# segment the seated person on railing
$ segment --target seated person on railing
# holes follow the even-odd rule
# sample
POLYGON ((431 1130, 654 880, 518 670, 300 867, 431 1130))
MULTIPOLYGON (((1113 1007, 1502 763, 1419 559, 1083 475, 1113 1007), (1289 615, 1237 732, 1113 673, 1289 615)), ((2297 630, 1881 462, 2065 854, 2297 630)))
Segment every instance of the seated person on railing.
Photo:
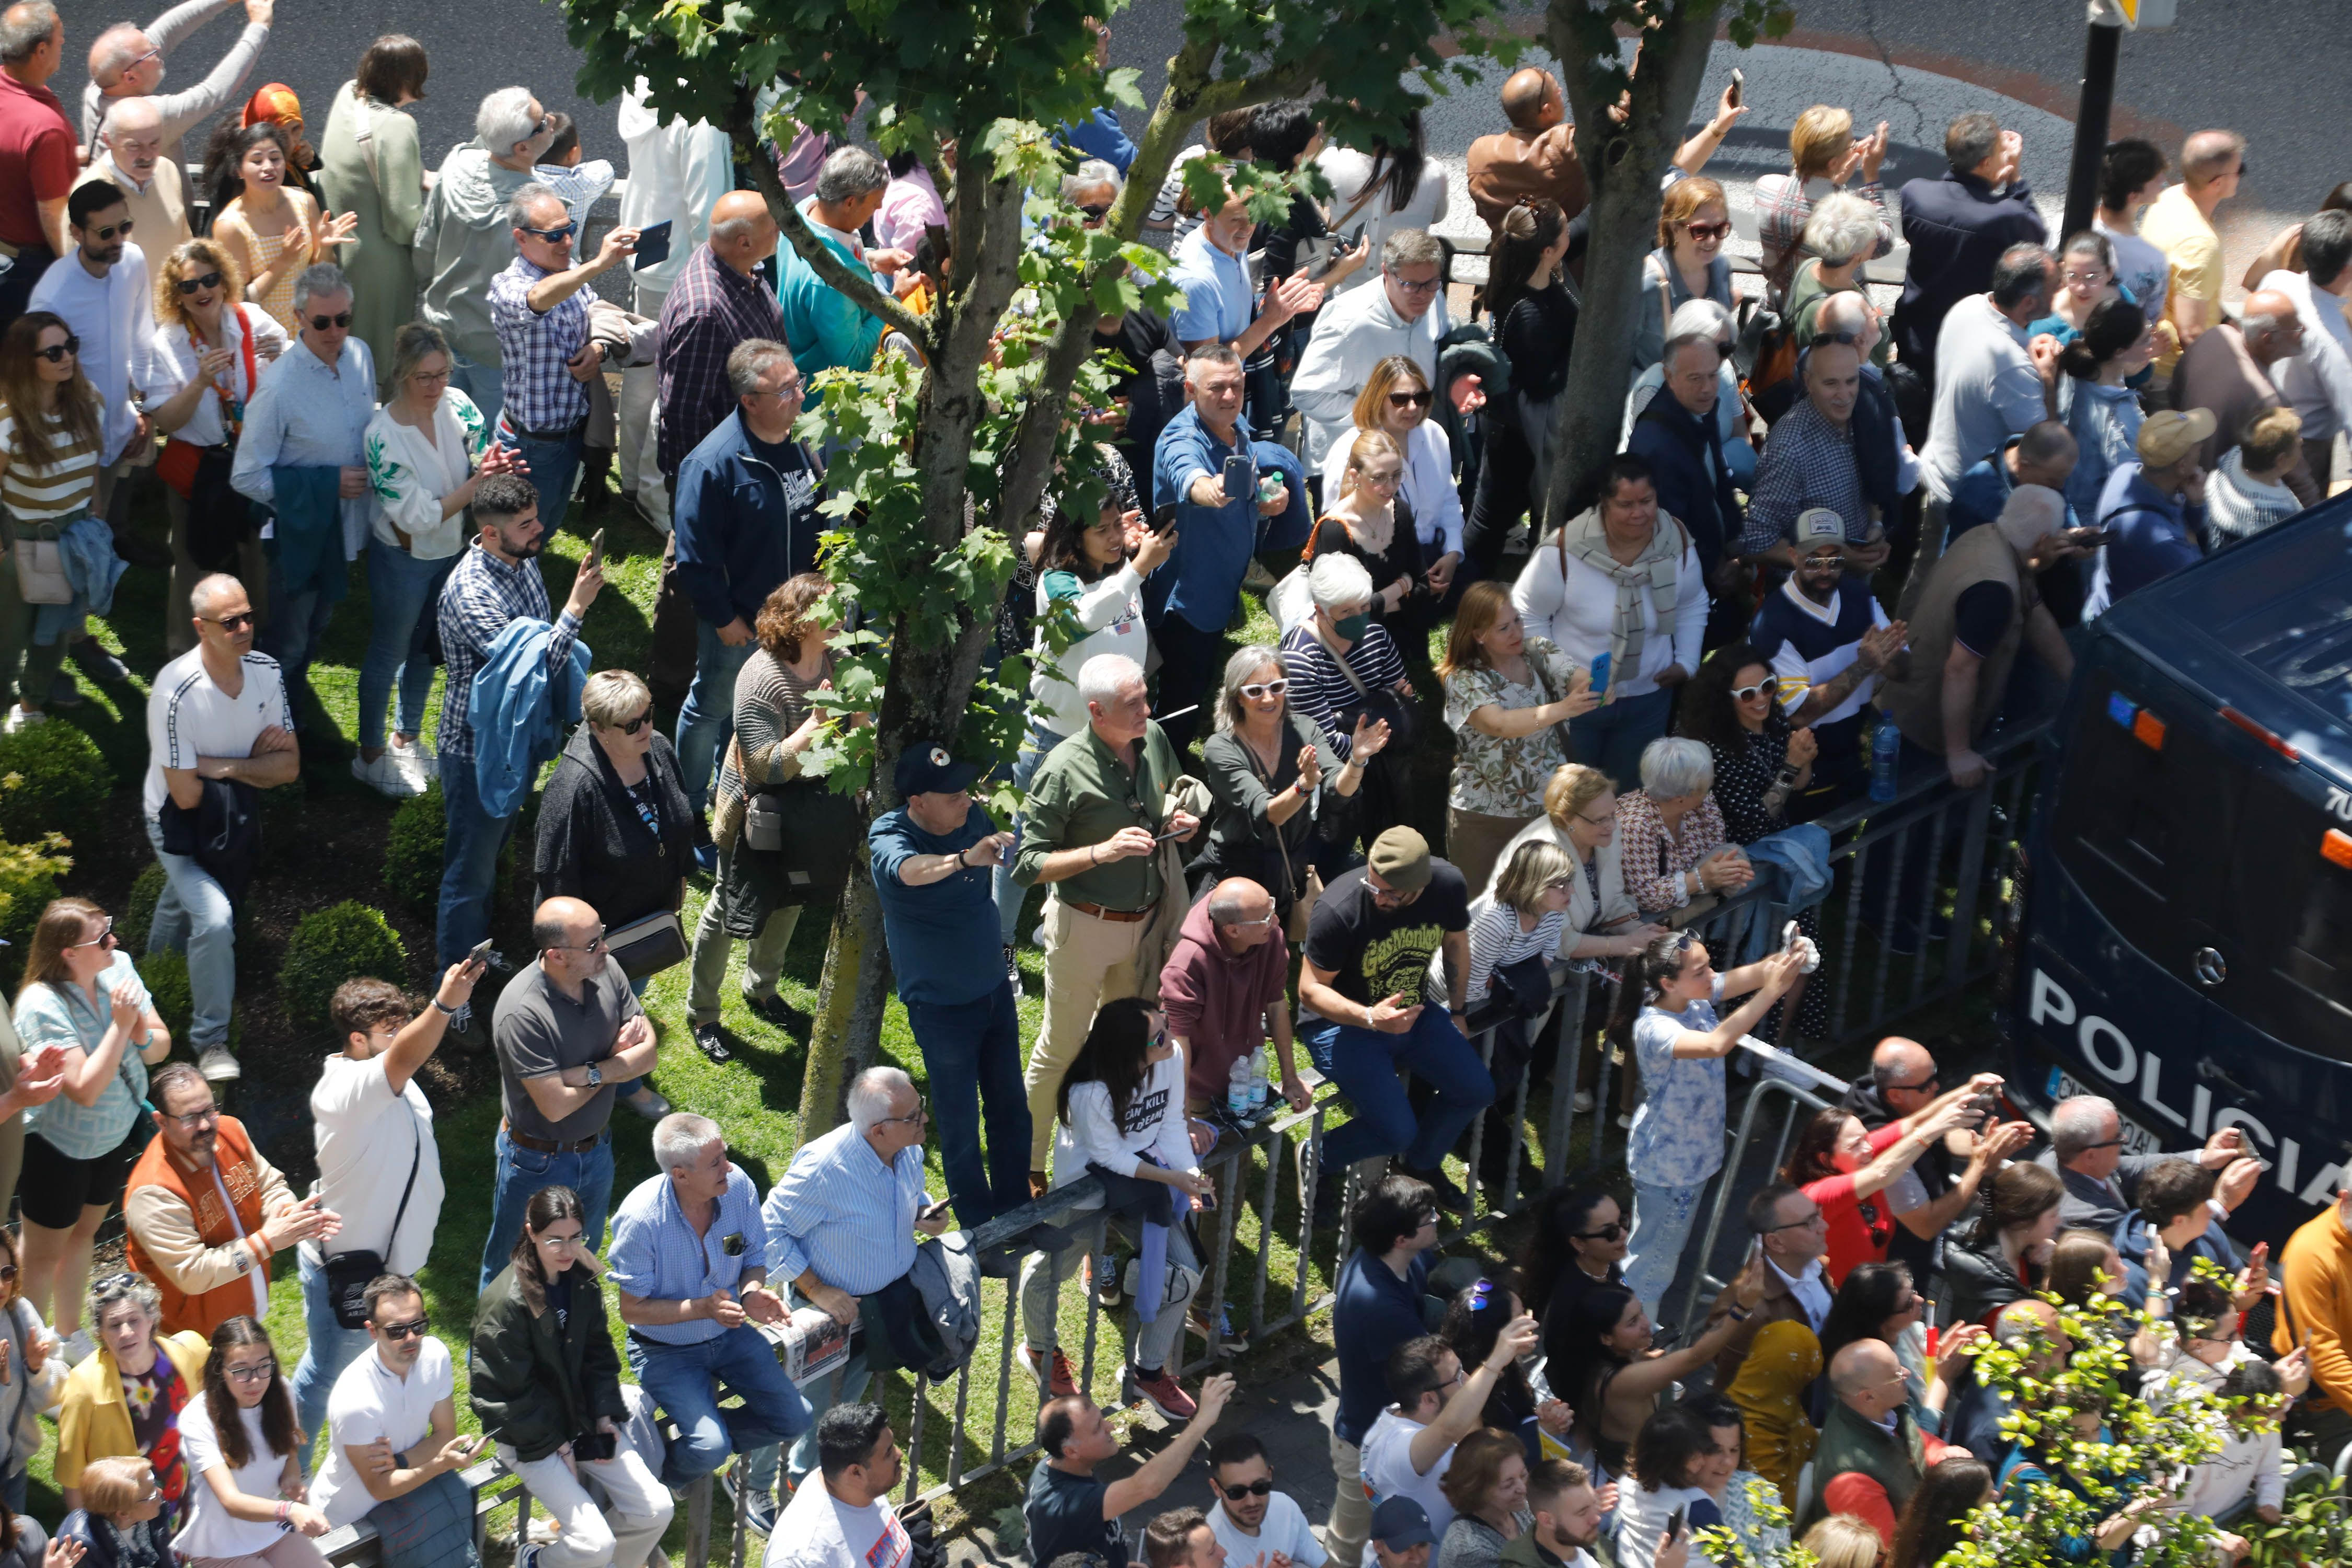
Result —
POLYGON ((2060 1210, 2061 1225, 2116 1234, 2129 1210, 2138 1202, 2143 1178, 2169 1159, 2188 1159, 2221 1176, 2210 1204, 2223 1219, 2250 1194, 2262 1172, 2242 1129, 2234 1123, 2216 1129, 2200 1150, 2176 1154, 2126 1154, 2121 1117, 2113 1102, 2100 1096, 2078 1095, 2059 1102, 2051 1112, 2051 1145, 2034 1162, 2058 1175, 2065 1189, 2060 1210))
POLYGON ((1039 1411, 1036 1439, 1043 1455, 1032 1472, 1023 1510, 1032 1563, 1049 1564, 1065 1552, 1082 1552, 1113 1566, 1128 1562, 1119 1520, 1127 1513, 1153 1501, 1183 1475, 1191 1458, 1216 1423, 1236 1385, 1231 1373, 1216 1373, 1203 1380, 1197 1409, 1191 1420, 1130 1476, 1111 1482, 1098 1479, 1095 1470, 1119 1452, 1118 1437, 1094 1400, 1076 1395, 1055 1397, 1039 1411))
POLYGON ((1384 1366, 1395 1348, 1426 1332, 1422 1305, 1441 1215, 1428 1184, 1391 1171, 1359 1193, 1348 1228, 1356 1247, 1342 1264, 1335 1294, 1332 1332, 1339 1370, 1339 1394, 1330 1452, 1338 1487, 1324 1537, 1340 1568, 1353 1568, 1361 1553, 1371 1515, 1362 1487, 1360 1445, 1389 1398, 1384 1366))
POLYGON ((364 1292, 373 1347, 343 1369, 330 1397, 326 1458, 312 1481, 310 1500, 337 1529, 367 1519, 383 1543, 383 1568, 437 1568, 444 1564, 475 1565, 473 1493, 457 1474, 479 1456, 484 1440, 457 1436, 452 1356, 432 1334, 421 1290, 411 1277, 387 1274, 373 1281, 364 1292))
POLYGON ((761 1568, 910 1568, 913 1545, 888 1497, 902 1477, 904 1458, 881 1405, 844 1403, 830 1407, 813 1427, 819 1454, 819 1477, 801 1481, 768 1543, 761 1568))
POLYGON ((1244 877, 1230 877, 1219 882, 1189 911, 1160 974, 1159 990, 1171 1037, 1186 1065, 1186 1110, 1199 1113, 1224 1103, 1232 1069, 1237 1061, 1259 1058, 1269 1034, 1275 1043, 1282 1099, 1295 1112, 1306 1110, 1312 1100, 1294 1064, 1292 1022, 1285 994, 1289 948, 1276 918, 1276 906, 1269 889, 1244 877))
MULTIPOLYGON (((1535 1033, 1550 1010, 1553 982, 1549 965, 1559 947, 1570 900, 1582 872, 1559 846, 1546 836, 1520 843, 1503 864, 1491 894, 1481 894, 1471 902, 1465 1026, 1491 1028, 1487 1069, 1505 1109, 1487 1117, 1480 1155, 1479 1178, 1499 1187, 1507 1183, 1515 1090, 1528 1072, 1535 1033)), ((1444 984, 1447 977, 1442 953, 1433 978, 1444 984)))
POLYGON ((252 1317, 241 1315, 226 1321, 212 1334, 203 1391, 182 1410, 180 1425, 192 1506, 172 1545, 182 1562, 240 1563, 251 1568, 324 1568, 327 1561, 312 1542, 331 1529, 322 1513, 306 1500, 302 1438, 290 1395, 267 1331, 252 1317))

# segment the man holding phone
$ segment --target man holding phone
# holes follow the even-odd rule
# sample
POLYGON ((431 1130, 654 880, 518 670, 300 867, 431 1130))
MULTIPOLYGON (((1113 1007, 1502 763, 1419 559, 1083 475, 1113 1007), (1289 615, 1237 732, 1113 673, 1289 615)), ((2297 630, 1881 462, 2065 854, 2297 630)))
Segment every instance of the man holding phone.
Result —
POLYGON ((455 1473, 475 1461, 484 1440, 456 1434, 453 1358, 432 1334, 420 1288, 408 1275, 387 1274, 372 1282, 365 1292, 371 1350, 351 1363, 338 1379, 329 1403, 327 1456, 310 1486, 310 1500, 337 1529, 367 1517, 387 1541, 427 1524, 436 1509, 470 1521, 471 1494, 455 1473))

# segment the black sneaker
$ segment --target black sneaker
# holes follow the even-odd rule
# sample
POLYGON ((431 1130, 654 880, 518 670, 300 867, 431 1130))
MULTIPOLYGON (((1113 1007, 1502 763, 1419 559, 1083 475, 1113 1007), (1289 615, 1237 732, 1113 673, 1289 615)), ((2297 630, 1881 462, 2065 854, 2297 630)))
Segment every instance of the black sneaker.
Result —
POLYGON ((127 665, 93 638, 85 638, 69 646, 68 655, 76 665, 93 680, 111 684, 127 682, 132 675, 127 665))
POLYGON ((1459 1213, 1467 1213, 1471 1206, 1469 1197, 1461 1187, 1453 1182, 1441 1167, 1428 1170, 1415 1170, 1399 1163, 1399 1169, 1406 1175, 1428 1184, 1432 1189, 1435 1200, 1442 1207, 1459 1213))
POLYGON ((726 1045, 720 1026, 715 1021, 693 1024, 691 1032, 695 1045, 713 1064, 723 1064, 731 1059, 731 1053, 726 1045))
POLYGON ((44 705, 49 708, 71 709, 80 707, 84 701, 72 669, 61 667, 55 675, 44 705))
POLYGON ((756 1016, 776 1027, 789 1032, 807 1027, 811 1022, 809 1016, 773 994, 761 997, 747 991, 740 994, 744 1007, 756 1016))

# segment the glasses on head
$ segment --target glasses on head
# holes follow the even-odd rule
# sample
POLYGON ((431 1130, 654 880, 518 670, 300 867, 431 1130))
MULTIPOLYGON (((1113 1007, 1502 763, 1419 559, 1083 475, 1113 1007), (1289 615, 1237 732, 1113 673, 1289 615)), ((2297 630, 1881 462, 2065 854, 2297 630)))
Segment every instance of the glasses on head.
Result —
POLYGON ((1685 230, 1694 240, 1702 241, 1725 238, 1731 233, 1731 226, 1727 221, 1710 223, 1692 221, 1684 225, 1685 230))
POLYGON ((1391 406, 1401 409, 1412 407, 1428 407, 1433 401, 1433 392, 1426 387, 1417 392, 1401 391, 1391 391, 1386 396, 1391 406))
POLYGON ((377 1328, 386 1338, 397 1342, 424 1337, 430 1326, 429 1315, 423 1315, 407 1322, 380 1324, 377 1328))
POLYGON ((48 361, 53 363, 62 363, 67 357, 78 355, 81 344, 79 336, 69 334, 62 342, 37 348, 34 351, 36 356, 48 361))
POLYGON ((221 1114, 216 1104, 206 1106, 198 1110, 181 1114, 163 1113, 165 1119, 177 1124, 184 1130, 192 1131, 204 1125, 217 1121, 221 1114))
POLYGON ((127 237, 135 226, 135 220, 127 218, 118 224, 97 228, 91 231, 93 237, 101 242, 109 241, 119 236, 127 237))
POLYGON ((1765 695, 1770 689, 1769 681, 1731 688, 1730 694, 1735 700, 1744 701, 1756 700, 1765 695))
POLYGON ((249 628, 257 623, 255 612, 248 611, 229 616, 217 617, 197 617, 218 626, 226 631, 232 632, 249 628))
POLYGON ((312 330, 320 331, 346 329, 352 323, 353 313, 348 310, 332 315, 314 315, 307 318, 308 323, 312 330))
POLYGON ((105 945, 111 945, 115 940, 114 922, 110 917, 105 921, 98 935, 75 943, 67 944, 68 948, 105 945))
POLYGON ((1263 682, 1244 684, 1239 689, 1244 698, 1254 700, 1263 700, 1267 697, 1282 697, 1286 693, 1288 683, 1286 678, 1263 682))
POLYGON ((1486 1309, 1490 1302, 1496 1300, 1498 1287, 1490 1279, 1481 1278, 1471 1287, 1470 1310, 1474 1313, 1486 1309))
POLYGON ((568 240, 578 229, 577 222, 568 222, 559 226, 551 228, 522 227, 520 232, 532 236, 547 243, 553 244, 568 240))
POLYGON ((647 709, 631 719, 617 723, 611 727, 620 732, 634 737, 653 721, 653 708, 649 705, 647 709))
POLYGON ((1625 1236, 1627 1227, 1621 1222, 1613 1222, 1591 1231, 1580 1233, 1570 1233, 1572 1239, 1600 1240, 1614 1244, 1625 1236))
POLYGON ((220 288, 224 281, 224 275, 215 269, 193 279, 182 279, 176 281, 177 291, 184 296, 192 296, 203 290, 220 288))
POLYGON ((231 1382, 249 1384, 266 1381, 277 1371, 274 1360, 240 1366, 224 1366, 224 1376, 231 1382))
POLYGON ((1220 1485, 1218 1489, 1228 1500, 1238 1501, 1246 1497, 1265 1497, 1273 1490, 1273 1484, 1270 1479, 1262 1479, 1252 1483, 1230 1485, 1220 1485))

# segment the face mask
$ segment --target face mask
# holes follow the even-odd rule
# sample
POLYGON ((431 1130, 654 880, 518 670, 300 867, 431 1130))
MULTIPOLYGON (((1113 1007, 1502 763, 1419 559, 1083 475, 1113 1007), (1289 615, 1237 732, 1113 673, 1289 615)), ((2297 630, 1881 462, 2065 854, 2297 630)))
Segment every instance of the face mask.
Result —
POLYGON ((1368 614, 1358 614, 1338 619, 1333 623, 1335 631, 1339 636, 1351 642, 1364 637, 1370 623, 1368 614))

